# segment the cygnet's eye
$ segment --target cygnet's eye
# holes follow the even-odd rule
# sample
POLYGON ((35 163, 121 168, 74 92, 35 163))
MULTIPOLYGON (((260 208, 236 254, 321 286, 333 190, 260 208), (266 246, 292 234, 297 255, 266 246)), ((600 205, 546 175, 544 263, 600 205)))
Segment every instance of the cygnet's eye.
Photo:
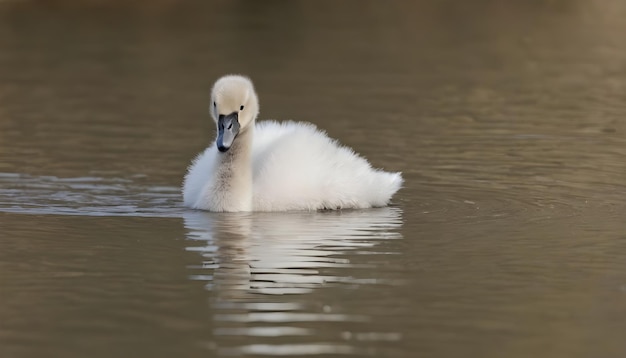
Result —
POLYGON ((216 106, 216 102, 214 100, 213 104, 215 108, 216 106))
POLYGON ((240 110, 243 110, 244 108, 244 107, 242 104, 240 107, 240 110))

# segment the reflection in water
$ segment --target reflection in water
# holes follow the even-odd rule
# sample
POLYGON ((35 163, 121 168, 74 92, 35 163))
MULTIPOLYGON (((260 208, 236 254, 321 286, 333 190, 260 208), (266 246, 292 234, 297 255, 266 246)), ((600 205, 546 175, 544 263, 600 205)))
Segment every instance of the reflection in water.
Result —
POLYGON ((184 216, 187 238, 192 241, 187 250, 198 252, 204 259, 201 265, 192 268, 195 272, 190 279, 207 281, 206 287, 212 294, 211 304, 215 314, 213 318, 218 351, 224 354, 273 354, 288 355, 368 353, 351 345, 331 343, 339 339, 347 341, 394 341, 402 338, 398 332, 371 332, 367 326, 371 319, 367 314, 350 314, 348 310, 315 300, 315 291, 335 285, 356 289, 363 285, 393 285, 400 282, 370 276, 378 271, 372 255, 399 254, 384 250, 384 241, 403 238, 398 231, 402 224, 401 210, 397 208, 383 208, 374 210, 333 212, 258 213, 222 214, 199 212, 186 212, 184 216), (340 329, 342 322, 365 325, 362 332, 347 332, 340 329), (234 346, 227 337, 248 336, 250 344, 234 346), (288 342, 275 341, 281 337, 290 337, 288 342), (316 340, 326 338, 327 342, 311 342, 312 337, 316 340), (271 343, 264 342, 269 336, 271 343))

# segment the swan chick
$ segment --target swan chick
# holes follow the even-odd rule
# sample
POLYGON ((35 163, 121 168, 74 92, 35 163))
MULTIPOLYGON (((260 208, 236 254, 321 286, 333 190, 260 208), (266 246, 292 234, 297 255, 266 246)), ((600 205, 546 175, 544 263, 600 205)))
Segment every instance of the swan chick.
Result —
POLYGON ((387 205, 392 197, 403 184, 401 173, 390 173, 375 169, 363 158, 331 138, 310 123, 287 121, 281 123, 269 120, 256 122, 259 111, 259 101, 252 82, 246 77, 238 75, 227 75, 217 80, 212 89, 210 113, 217 127, 217 135, 214 143, 198 155, 190 166, 183 182, 183 200, 186 207, 219 212, 311 210, 379 207, 387 205))

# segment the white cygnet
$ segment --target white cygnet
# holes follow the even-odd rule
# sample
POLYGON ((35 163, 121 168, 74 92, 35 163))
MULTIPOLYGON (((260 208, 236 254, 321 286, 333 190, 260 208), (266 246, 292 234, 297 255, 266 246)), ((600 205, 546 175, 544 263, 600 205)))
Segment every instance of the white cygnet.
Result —
POLYGON ((391 173, 373 169, 367 161, 349 148, 343 146, 309 123, 289 121, 285 122, 267 121, 255 122, 259 111, 258 99, 252 83, 248 78, 237 75, 228 75, 217 80, 212 89, 210 114, 217 124, 217 137, 214 143, 196 157, 190 166, 184 180, 183 189, 184 203, 187 207, 218 212, 311 210, 383 207, 388 204, 393 194, 399 190, 403 182, 401 173, 391 173))

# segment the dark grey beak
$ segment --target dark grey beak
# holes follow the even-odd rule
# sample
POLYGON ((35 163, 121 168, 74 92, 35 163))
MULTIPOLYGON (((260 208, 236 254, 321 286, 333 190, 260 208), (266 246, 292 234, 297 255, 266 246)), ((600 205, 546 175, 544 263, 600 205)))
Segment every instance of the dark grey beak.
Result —
POLYGON ((218 135, 216 143, 217 147, 220 152, 224 152, 228 151, 232 144, 240 129, 240 125, 238 119, 238 112, 234 112, 228 115, 219 115, 218 122, 218 135))

